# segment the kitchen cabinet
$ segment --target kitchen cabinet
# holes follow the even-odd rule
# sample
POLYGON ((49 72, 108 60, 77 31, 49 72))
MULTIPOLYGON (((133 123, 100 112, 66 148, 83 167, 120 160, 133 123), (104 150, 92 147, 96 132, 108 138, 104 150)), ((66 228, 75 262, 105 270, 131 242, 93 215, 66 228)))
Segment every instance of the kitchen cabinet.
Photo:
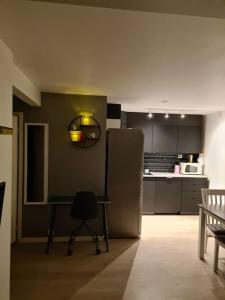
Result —
POLYGON ((143 184, 143 193, 142 214, 175 214, 179 213, 184 214, 198 214, 198 204, 201 203, 201 188, 208 188, 208 180, 205 178, 167 178, 145 177, 143 184))
POLYGON ((178 179, 174 179, 170 178, 172 179, 165 179, 156 181, 156 208, 155 212, 158 213, 165 213, 169 214, 170 213, 178 213, 180 212, 181 188, 180 180, 178 179))
POLYGON ((198 206, 202 201, 201 196, 201 188, 208 188, 208 180, 206 179, 183 179, 182 182, 182 186, 181 207, 181 214, 198 214, 199 209, 198 206))
POLYGON ((181 214, 198 214, 198 204, 202 203, 201 202, 201 193, 197 192, 182 192, 181 210, 181 214))
POLYGON ((150 179, 145 179, 143 182, 143 195, 142 210, 142 214, 154 214, 156 207, 156 183, 155 179, 148 178, 150 179))
POLYGON ((186 153, 201 153, 202 151, 202 127, 200 126, 179 126, 178 129, 178 135, 177 152, 185 154, 186 153))
POLYGON ((166 120, 165 119, 163 114, 154 114, 154 118, 148 119, 147 114, 141 113, 133 113, 129 112, 127 115, 127 126, 130 128, 136 128, 143 129, 145 134, 145 145, 144 150, 145 152, 164 153, 198 153, 202 152, 202 123, 203 121, 202 116, 194 115, 188 115, 185 119, 181 119, 179 115, 170 115, 170 118, 166 120))
POLYGON ((153 152, 153 146, 152 148, 153 138, 153 134, 152 129, 153 131, 152 125, 142 125, 134 124, 132 127, 132 128, 137 129, 142 129, 144 133, 144 150, 145 154, 146 152, 150 153, 153 152))
POLYGON ((161 153, 165 152, 170 153, 176 153, 177 151, 177 126, 167 125, 153 125, 153 152, 156 153, 161 153))
POLYGON ((144 135, 144 152, 152 153, 151 152, 153 151, 153 128, 150 124, 150 126, 145 126, 143 127, 144 135))

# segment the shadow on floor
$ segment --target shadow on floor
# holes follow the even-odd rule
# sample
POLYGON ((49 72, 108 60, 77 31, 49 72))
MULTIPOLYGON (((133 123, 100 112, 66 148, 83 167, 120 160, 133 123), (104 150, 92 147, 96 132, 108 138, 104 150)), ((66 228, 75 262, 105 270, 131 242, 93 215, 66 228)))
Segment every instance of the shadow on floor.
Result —
POLYGON ((110 299, 122 299, 137 250, 139 244, 139 240, 131 239, 122 240, 110 240, 110 253, 103 253, 98 256, 94 255, 95 251, 95 247, 92 243, 86 242, 79 242, 75 243, 74 254, 69 257, 65 255, 66 247, 66 243, 54 243, 54 254, 47 255, 43 254, 43 244, 17 244, 12 247, 11 278, 11 300, 48 300, 89 299, 102 299, 106 297, 105 292, 110 294, 110 299), (94 297, 96 291, 98 294, 97 298, 94 297), (97 283, 94 278, 98 278, 97 283), (88 286, 87 290, 84 288, 88 286))

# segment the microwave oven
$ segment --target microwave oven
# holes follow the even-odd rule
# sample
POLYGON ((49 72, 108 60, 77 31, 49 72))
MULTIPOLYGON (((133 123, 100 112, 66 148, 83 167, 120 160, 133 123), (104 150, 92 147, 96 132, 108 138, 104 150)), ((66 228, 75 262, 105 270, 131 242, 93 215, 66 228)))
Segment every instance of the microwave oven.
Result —
POLYGON ((182 162, 180 164, 180 173, 183 174, 197 175, 201 175, 203 170, 203 165, 200 163, 194 163, 188 162, 190 163, 182 162))

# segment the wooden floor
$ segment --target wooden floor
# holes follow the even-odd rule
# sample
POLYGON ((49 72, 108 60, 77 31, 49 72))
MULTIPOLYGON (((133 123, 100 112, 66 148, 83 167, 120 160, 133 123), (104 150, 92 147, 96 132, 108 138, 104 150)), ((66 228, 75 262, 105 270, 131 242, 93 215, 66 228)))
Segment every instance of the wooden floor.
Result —
POLYGON ((109 254, 104 253, 99 256, 94 256, 94 244, 86 242, 77 242, 74 255, 70 257, 65 256, 66 245, 62 243, 54 244, 54 252, 48 256, 43 254, 44 244, 21 244, 13 246, 12 256, 11 300, 113 300, 168 300, 172 299, 199 300, 212 300, 225 299, 225 281, 224 277, 225 271, 225 253, 222 249, 219 266, 222 271, 220 275, 215 275, 212 270, 213 239, 210 239, 208 252, 206 256, 206 262, 200 261, 197 257, 197 246, 198 218, 194 216, 143 216, 142 240, 114 240, 110 241, 111 250, 109 254))

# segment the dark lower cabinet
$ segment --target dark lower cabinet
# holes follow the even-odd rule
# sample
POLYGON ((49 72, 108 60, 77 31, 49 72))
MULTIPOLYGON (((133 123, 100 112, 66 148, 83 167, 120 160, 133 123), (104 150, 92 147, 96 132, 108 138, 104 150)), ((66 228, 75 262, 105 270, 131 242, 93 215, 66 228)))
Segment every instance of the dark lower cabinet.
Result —
POLYGON ((181 214, 198 214, 199 209, 198 206, 202 201, 201 196, 201 188, 208 188, 208 180, 206 179, 183 179, 182 181, 182 185, 181 206, 181 214))
POLYGON ((155 213, 156 205, 156 181, 153 179, 147 179, 143 181, 143 194, 142 213, 144 214, 153 214, 155 213))
POLYGON ((197 214, 198 212, 198 204, 202 203, 201 202, 201 193, 199 192, 192 192, 188 191, 190 192, 182 192, 181 207, 181 214, 197 214))
POLYGON ((180 181, 175 179, 166 179, 164 180, 160 180, 156 182, 156 196, 157 194, 156 200, 157 198, 156 204, 156 208, 155 212, 164 214, 165 213, 173 213, 175 214, 180 212, 180 200, 181 188, 180 181))
POLYGON ((201 188, 208 188, 208 180, 203 178, 189 178, 185 179, 175 178, 144 178, 143 187, 143 195, 142 214, 175 214, 179 213, 184 214, 198 214, 198 204, 201 203, 201 188))

